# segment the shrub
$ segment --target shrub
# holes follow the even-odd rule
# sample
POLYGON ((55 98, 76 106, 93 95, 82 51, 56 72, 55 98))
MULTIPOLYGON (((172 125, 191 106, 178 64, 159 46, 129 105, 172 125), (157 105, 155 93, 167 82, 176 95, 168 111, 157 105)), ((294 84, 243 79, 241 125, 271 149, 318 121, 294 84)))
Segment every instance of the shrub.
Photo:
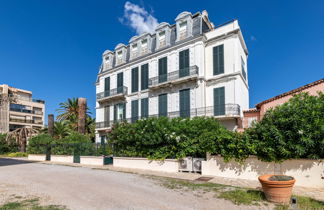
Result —
POLYGON ((266 113, 261 121, 257 123, 245 132, 245 137, 249 142, 253 142, 255 148, 254 153, 260 159, 264 161, 282 161, 287 159, 306 158, 317 159, 324 158, 324 94, 321 93, 317 96, 311 96, 306 93, 302 93, 295 96, 287 102, 268 111, 266 113))
POLYGON ((49 149, 49 146, 52 142, 53 144, 54 139, 50 136, 47 134, 40 134, 38 135, 33 137, 29 139, 27 147, 27 152, 30 154, 45 154, 47 153, 49 149))
POLYGON ((0 154, 4 154, 8 153, 15 152, 19 151, 19 146, 14 139, 9 139, 9 141, 6 141, 6 136, 8 135, 4 134, 0 134, 0 154))
POLYGON ((16 152, 14 153, 10 153, 6 155, 9 157, 26 157, 29 155, 27 153, 21 152, 16 152))

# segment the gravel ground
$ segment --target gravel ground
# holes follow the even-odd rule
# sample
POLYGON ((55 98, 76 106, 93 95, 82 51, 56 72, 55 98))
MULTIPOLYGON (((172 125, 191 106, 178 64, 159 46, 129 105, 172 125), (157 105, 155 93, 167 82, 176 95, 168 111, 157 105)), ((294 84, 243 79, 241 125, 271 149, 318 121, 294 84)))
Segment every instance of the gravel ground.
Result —
MULTIPOLYGON (((260 209, 260 206, 238 206, 226 200, 216 198, 208 193, 198 196, 192 192, 171 190, 159 185, 151 179, 135 174, 126 173, 104 170, 96 170, 89 168, 42 164, 38 163, 31 163, 17 160, 0 158, 0 204, 7 202, 17 196, 21 196, 25 198, 39 197, 42 205, 48 205, 52 204, 59 205, 63 205, 70 209, 170 209, 260 209)), ((271 207, 264 206, 261 208, 266 209, 271 207)))

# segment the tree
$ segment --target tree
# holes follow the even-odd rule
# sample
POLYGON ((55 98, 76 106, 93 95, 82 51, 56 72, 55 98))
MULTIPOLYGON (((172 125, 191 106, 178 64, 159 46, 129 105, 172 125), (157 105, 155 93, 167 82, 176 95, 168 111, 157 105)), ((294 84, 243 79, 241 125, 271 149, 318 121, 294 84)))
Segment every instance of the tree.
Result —
POLYGON ((68 98, 68 100, 59 104, 60 108, 56 110, 60 113, 57 117, 57 120, 61 121, 66 120, 72 120, 74 121, 78 115, 78 99, 76 98, 68 98))
POLYGON ((65 137, 71 133, 72 131, 69 126, 68 121, 58 121, 54 123, 54 138, 59 139, 61 139, 65 137))
POLYGON ((39 133, 39 130, 33 128, 29 128, 26 127, 22 128, 18 128, 15 130, 11 132, 10 131, 6 137, 6 141, 9 142, 11 138, 13 138, 15 139, 17 144, 18 144, 20 148, 20 152, 26 152, 26 148, 27 140, 31 137, 39 133))

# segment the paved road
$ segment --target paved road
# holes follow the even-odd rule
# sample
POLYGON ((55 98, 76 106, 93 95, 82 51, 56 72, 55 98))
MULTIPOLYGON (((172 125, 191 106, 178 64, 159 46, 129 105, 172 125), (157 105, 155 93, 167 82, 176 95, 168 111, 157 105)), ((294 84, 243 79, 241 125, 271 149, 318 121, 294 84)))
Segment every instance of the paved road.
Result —
POLYGON ((0 159, 0 203, 13 194, 23 196, 36 196, 41 198, 43 204, 51 204, 64 205, 71 209, 170 209, 259 209, 255 207, 236 206, 230 202, 222 199, 218 199, 211 196, 196 196, 191 192, 183 192, 165 188, 159 185, 154 181, 139 175, 105 170, 96 170, 89 168, 64 166, 60 165, 52 165, 37 163, 31 163, 9 159, 0 159))

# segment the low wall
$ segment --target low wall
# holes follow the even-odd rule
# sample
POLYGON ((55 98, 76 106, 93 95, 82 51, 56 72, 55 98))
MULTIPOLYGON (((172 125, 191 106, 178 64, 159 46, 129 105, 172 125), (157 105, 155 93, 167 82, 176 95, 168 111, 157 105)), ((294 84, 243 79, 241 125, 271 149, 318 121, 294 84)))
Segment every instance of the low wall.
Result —
POLYGON ((258 180, 258 176, 265 174, 283 174, 287 175, 292 176, 296 179, 295 185, 300 186, 307 187, 320 188, 324 188, 324 179, 321 178, 324 177, 324 161, 314 160, 301 159, 295 160, 288 160, 281 163, 273 163, 263 162, 259 160, 255 157, 250 157, 241 165, 235 161, 231 161, 227 163, 224 162, 222 157, 218 156, 209 156, 206 161, 202 161, 202 175, 214 176, 239 179, 258 180))
POLYGON ((179 168, 179 164, 178 160, 172 159, 166 159, 163 161, 157 161, 149 160, 146 158, 139 158, 119 157, 114 157, 113 162, 113 166, 117 167, 128 168, 140 169, 147 170, 165 172, 178 172, 179 168))
POLYGON ((104 157, 102 156, 97 156, 99 157, 93 156, 80 156, 80 164, 91 165, 104 165, 104 157))
POLYGON ((54 162, 58 162, 69 163, 73 163, 74 158, 72 157, 74 156, 64 155, 51 155, 51 161, 54 162))
POLYGON ((46 161, 46 155, 40 154, 28 154, 28 160, 37 161, 46 161))

